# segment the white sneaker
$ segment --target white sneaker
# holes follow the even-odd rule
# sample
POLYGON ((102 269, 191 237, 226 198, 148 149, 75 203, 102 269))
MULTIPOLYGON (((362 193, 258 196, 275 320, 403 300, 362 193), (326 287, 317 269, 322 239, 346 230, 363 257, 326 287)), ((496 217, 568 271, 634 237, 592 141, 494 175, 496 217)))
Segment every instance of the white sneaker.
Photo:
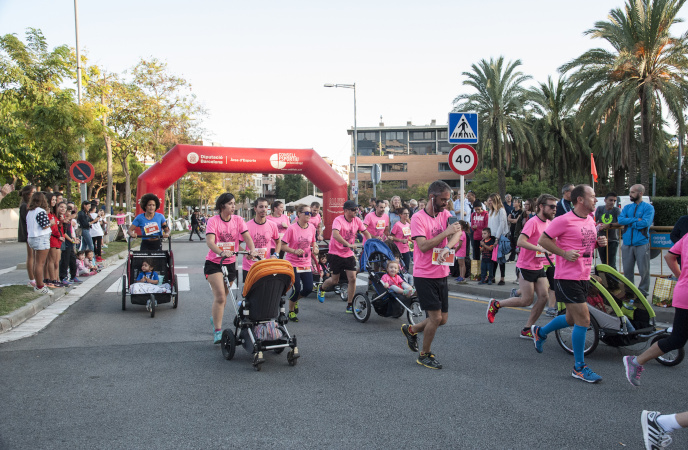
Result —
POLYGON ((44 286, 41 288, 34 287, 34 291, 42 294, 51 296, 54 295, 54 292, 49 289, 45 286, 44 286))

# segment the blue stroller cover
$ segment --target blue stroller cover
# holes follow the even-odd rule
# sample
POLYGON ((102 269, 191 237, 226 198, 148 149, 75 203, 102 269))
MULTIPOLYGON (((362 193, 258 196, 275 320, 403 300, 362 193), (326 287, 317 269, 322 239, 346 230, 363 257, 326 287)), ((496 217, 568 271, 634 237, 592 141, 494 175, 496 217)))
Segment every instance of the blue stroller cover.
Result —
POLYGON ((382 241, 378 239, 368 239, 365 243, 361 254, 360 261, 360 271, 367 270, 367 264, 368 260, 373 253, 380 253, 386 256, 390 260, 394 260, 394 256, 391 249, 382 241))

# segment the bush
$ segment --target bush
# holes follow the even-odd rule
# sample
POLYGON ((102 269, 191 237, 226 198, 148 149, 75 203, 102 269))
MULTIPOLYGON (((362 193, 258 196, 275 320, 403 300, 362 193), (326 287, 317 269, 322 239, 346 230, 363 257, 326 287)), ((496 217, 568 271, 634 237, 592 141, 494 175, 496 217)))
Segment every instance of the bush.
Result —
POLYGON ((20 197, 19 192, 15 190, 7 195, 0 203, 0 209, 19 208, 21 200, 20 197))
POLYGON ((655 210, 654 225, 659 226, 674 226, 680 217, 688 214, 688 197, 652 197, 651 200, 655 210))

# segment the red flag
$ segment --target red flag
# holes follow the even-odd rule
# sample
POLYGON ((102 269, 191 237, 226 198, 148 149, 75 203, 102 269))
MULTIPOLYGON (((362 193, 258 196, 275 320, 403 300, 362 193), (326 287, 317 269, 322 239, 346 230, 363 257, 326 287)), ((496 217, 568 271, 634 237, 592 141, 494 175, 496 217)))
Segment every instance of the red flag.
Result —
POLYGON ((598 175, 597 171, 593 154, 591 152, 591 175, 593 176, 594 182, 598 182, 598 175))

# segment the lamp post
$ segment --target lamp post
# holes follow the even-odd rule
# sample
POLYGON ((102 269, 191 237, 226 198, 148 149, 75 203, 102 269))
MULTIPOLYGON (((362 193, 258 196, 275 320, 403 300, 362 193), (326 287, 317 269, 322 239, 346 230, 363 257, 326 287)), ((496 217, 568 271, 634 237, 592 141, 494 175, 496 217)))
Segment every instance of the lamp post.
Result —
MULTIPOLYGON (((76 45, 76 54, 77 76, 77 83, 78 105, 81 106, 82 98, 82 93, 81 66, 79 46, 79 34, 78 11, 78 0, 74 0, 75 25, 76 45)), ((87 188, 86 183, 81 183, 80 186, 81 200, 82 202, 87 200, 87 188)), ((86 160, 84 137, 82 135, 80 139, 81 147, 80 154, 82 160, 86 160)), ((109 208, 112 205, 108 205, 109 208)))
POLYGON ((357 205, 359 202, 359 189, 360 189, 358 177, 358 170, 357 157, 358 153, 357 146, 358 141, 357 137, 356 102, 356 84, 334 84, 328 83, 323 85, 325 87, 344 88, 353 89, 354 97, 354 160, 355 158, 354 166, 356 191, 355 196, 355 201, 357 205))

